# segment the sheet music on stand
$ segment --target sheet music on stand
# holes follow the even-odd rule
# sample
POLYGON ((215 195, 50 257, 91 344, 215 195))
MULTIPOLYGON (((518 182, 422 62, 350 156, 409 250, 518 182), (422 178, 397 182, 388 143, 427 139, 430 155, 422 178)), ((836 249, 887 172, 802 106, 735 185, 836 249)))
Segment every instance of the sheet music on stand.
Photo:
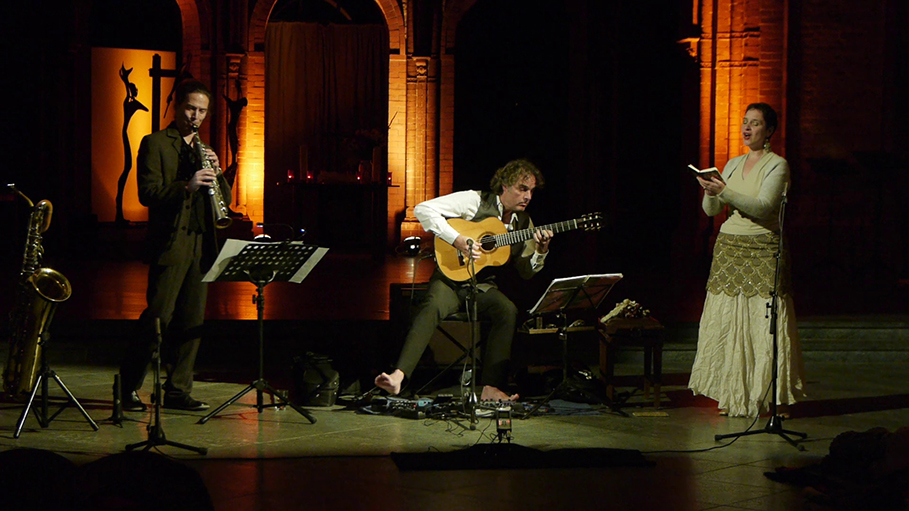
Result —
POLYGON ((301 283, 329 249, 305 244, 299 241, 289 242, 262 242, 227 239, 224 244, 215 262, 203 278, 203 282, 226 281, 249 281, 248 269, 257 267, 274 270, 275 274, 274 280, 301 283))
POLYGON ((620 272, 612 274, 603 274, 587 275, 554 279, 535 305, 528 312, 532 316, 544 313, 578 309, 596 309, 615 284, 624 277, 620 272))

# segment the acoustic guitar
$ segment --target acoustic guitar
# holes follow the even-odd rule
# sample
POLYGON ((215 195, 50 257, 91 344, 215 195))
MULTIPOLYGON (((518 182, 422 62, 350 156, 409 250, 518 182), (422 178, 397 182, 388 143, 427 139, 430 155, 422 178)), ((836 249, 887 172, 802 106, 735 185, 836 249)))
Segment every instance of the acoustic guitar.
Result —
MULTIPOLYGON (((484 268, 490 266, 501 266, 507 262, 511 252, 510 245, 524 242, 531 239, 536 231, 549 230, 556 234, 577 229, 592 231, 600 229, 602 222, 602 215, 598 212, 584 215, 581 218, 509 232, 503 222, 493 216, 479 222, 474 222, 458 218, 448 219, 448 223, 462 235, 472 239, 480 246, 481 256, 473 264, 474 270, 478 273, 484 268)), ((445 276, 454 281, 460 282, 468 280, 471 275, 468 258, 453 246, 437 236, 434 243, 435 258, 439 268, 445 276)))

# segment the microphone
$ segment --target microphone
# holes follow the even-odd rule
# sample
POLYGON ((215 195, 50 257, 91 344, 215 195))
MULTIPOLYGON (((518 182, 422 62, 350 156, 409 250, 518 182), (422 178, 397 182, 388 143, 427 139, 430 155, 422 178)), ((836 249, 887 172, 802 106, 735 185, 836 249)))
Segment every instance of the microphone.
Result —
POLYGON ((474 240, 468 237, 467 242, 467 246, 468 250, 467 254, 468 260, 472 262, 473 260, 473 250, 474 240))

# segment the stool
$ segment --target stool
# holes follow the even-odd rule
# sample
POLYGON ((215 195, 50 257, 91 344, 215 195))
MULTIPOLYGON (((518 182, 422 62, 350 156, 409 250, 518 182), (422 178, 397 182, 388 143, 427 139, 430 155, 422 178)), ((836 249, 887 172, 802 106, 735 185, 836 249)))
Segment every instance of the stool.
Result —
POLYGON ((600 345, 600 368, 602 378, 607 387, 607 395, 610 400, 614 399, 614 386, 613 382, 616 350, 625 347, 642 347, 644 352, 644 386, 645 398, 649 398, 650 389, 652 385, 654 394, 653 406, 658 409, 660 405, 660 389, 662 362, 663 334, 663 326, 656 320, 650 317, 643 318, 614 318, 604 323, 599 323, 598 330, 601 334, 600 345))
MULTIPOLYGON (((442 369, 430 380, 413 393, 419 395, 454 367, 463 362, 470 356, 470 340, 469 317, 467 312, 457 312, 446 317, 437 325, 436 329, 441 335, 452 343, 460 352, 457 358, 453 361, 449 363, 442 369), (466 337, 459 339, 458 336, 447 329, 445 323, 449 322, 461 323, 468 326, 466 337)), ((477 340, 476 350, 482 349, 483 342, 482 337, 477 340)), ((473 368, 473 373, 470 377, 475 377, 477 372, 477 368, 473 368)), ((485 322, 480 319, 480 325, 481 331, 485 322)), ((479 363, 479 351, 476 358, 479 363)))
MULTIPOLYGON (((429 347, 438 342, 450 342, 454 353, 443 353, 453 358, 447 358, 445 362, 438 360, 437 365, 447 364, 430 381, 420 387, 414 394, 419 394, 457 365, 463 362, 469 355, 470 333, 467 311, 461 311, 450 315, 443 319, 436 328, 437 335, 432 336, 429 347)), ((429 285, 426 281, 408 284, 400 283, 390 283, 390 291, 389 318, 392 323, 392 330, 403 337, 410 325, 410 319, 413 312, 413 307, 425 294, 429 285)), ((477 349, 481 351, 483 343, 482 330, 488 325, 488 321, 480 320, 481 335, 477 343, 477 349)))

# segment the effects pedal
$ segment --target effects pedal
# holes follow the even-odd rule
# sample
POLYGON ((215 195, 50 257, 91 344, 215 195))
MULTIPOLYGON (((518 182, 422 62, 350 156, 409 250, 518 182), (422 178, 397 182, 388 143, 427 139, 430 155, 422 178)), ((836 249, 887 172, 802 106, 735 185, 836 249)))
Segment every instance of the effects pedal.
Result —
POLYGON ((512 422, 511 409, 505 408, 501 408, 496 410, 495 416, 496 420, 497 436, 500 441, 503 439, 510 442, 512 435, 512 422))

